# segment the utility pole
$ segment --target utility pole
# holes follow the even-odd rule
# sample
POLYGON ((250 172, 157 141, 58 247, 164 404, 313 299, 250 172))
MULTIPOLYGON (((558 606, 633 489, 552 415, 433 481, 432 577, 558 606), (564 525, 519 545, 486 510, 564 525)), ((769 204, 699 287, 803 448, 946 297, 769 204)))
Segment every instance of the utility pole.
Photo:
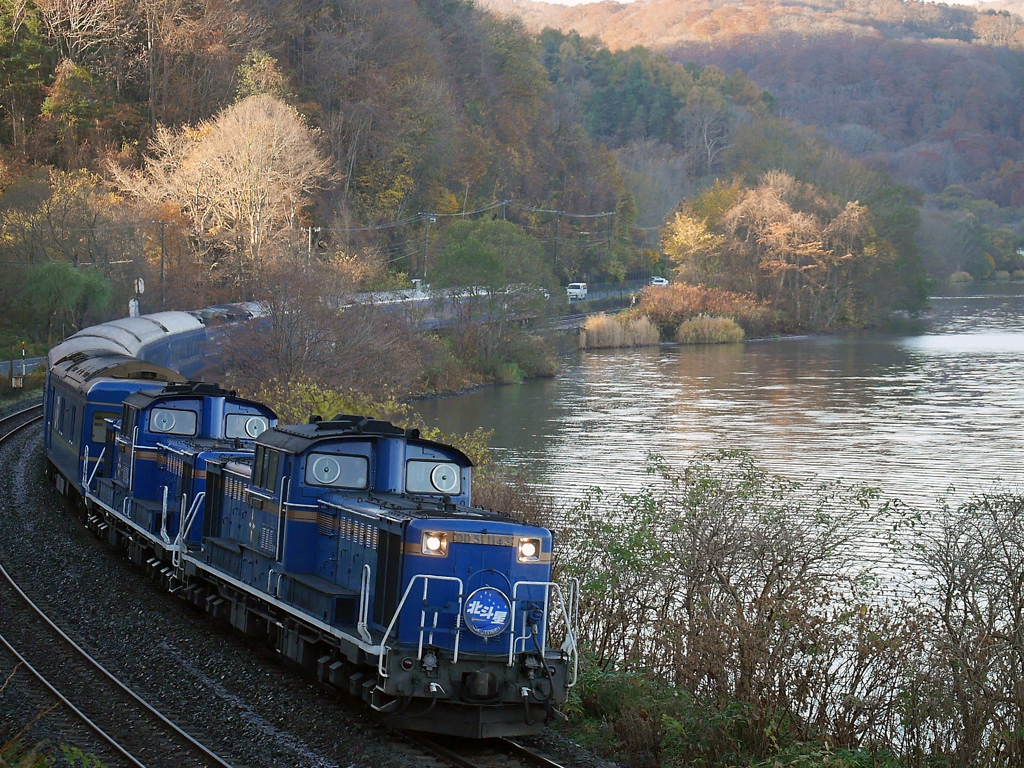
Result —
MULTIPOLYGON (((318 236, 322 228, 312 226, 308 228, 308 240, 307 259, 307 263, 310 263, 313 249, 313 234, 314 230, 318 236)), ((319 237, 317 237, 317 245, 319 241, 319 237)))
POLYGON ((559 228, 559 213, 557 210, 555 213, 554 248, 553 267, 553 272, 557 273, 558 238, 559 228))
POLYGON ((165 264, 166 248, 165 233, 166 221, 160 221, 161 235, 160 246, 161 244, 160 271, 160 284, 161 308, 165 308, 165 264))
POLYGON ((427 275, 427 258, 429 243, 429 233, 430 225, 436 222, 436 216, 429 216, 426 220, 425 242, 424 247, 424 252, 422 270, 422 274, 423 282, 426 283, 427 275))

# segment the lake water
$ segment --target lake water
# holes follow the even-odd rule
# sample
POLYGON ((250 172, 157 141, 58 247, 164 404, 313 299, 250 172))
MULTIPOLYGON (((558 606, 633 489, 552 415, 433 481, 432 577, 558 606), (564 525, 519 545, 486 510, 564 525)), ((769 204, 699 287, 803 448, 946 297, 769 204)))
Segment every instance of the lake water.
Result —
POLYGON ((1024 285, 1004 284, 972 289, 973 295, 933 297, 929 316, 880 331, 697 347, 681 346, 584 352, 565 360, 562 372, 553 379, 483 389, 466 395, 415 404, 427 422, 450 432, 467 432, 479 427, 494 431, 492 443, 503 461, 526 468, 542 492, 567 500, 596 485, 608 491, 635 490, 650 479, 642 471, 648 452, 658 452, 680 468, 696 451, 747 447, 768 470, 796 478, 816 477, 878 487, 885 496, 924 506, 953 485, 958 496, 999 486, 1019 490, 1024 474, 1024 285))

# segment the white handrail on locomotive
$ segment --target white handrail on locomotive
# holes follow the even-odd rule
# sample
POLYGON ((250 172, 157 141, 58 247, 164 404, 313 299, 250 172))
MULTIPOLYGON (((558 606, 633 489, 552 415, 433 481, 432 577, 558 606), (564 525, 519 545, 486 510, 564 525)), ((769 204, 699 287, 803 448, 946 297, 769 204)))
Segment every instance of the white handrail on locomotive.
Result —
MULTIPOLYGON (((189 532, 197 517, 202 504, 205 500, 206 492, 201 490, 196 496, 186 515, 182 517, 183 521, 179 524, 179 528, 172 554, 172 560, 173 564, 176 568, 180 567, 180 550, 189 532)), ((183 493, 183 500, 188 495, 183 493)))
POLYGON ((136 446, 138 439, 139 428, 136 426, 133 430, 130 454, 131 454, 129 472, 129 477, 127 486, 129 492, 134 493, 135 464, 136 460, 136 446))
MULTIPOLYGON (((460 578, 427 574, 415 574, 407 586, 402 598, 397 607, 391 621, 382 637, 380 646, 382 650, 378 660, 378 672, 383 679, 389 676, 386 671, 386 655, 389 650, 385 644, 392 631, 396 625, 406 601, 416 581, 422 579, 424 583, 423 602, 427 600, 429 584, 431 580, 454 582, 458 584, 458 608, 456 616, 454 647, 452 663, 458 663, 461 628, 462 603, 464 594, 464 584, 460 578)), ((419 638, 417 661, 421 661, 423 657, 423 642, 424 626, 426 610, 422 610, 419 638)), ((435 611, 435 623, 438 612, 435 611)))
MULTIPOLYGON (((151 533, 134 521, 133 514, 129 511, 133 500, 131 496, 126 496, 122 501, 120 512, 104 502, 90 490, 86 489, 83 494, 84 498, 119 518, 123 523, 132 528, 135 532, 146 540, 155 542, 151 533)), ((165 546, 161 545, 165 551, 172 554, 178 548, 173 543, 165 546)))
POLYGON ((369 631, 368 617, 369 611, 369 587, 372 574, 372 570, 368 564, 364 564, 361 574, 360 595, 360 600, 357 621, 357 630, 364 641, 368 643, 372 643, 372 636, 369 631))
POLYGON ((105 447, 104 447, 97 458, 95 466, 94 466, 91 474, 88 479, 87 487, 91 487, 92 484, 95 479, 97 473, 104 459, 105 455, 105 447))
MULTIPOLYGON (((161 486, 163 490, 162 499, 161 519, 160 534, 161 538, 166 545, 172 543, 167 532, 167 513, 169 489, 170 488, 166 485, 161 486)), ((183 500, 187 495, 188 494, 183 494, 183 500)))
MULTIPOLYGON (((542 615, 551 617, 550 594, 552 586, 557 595, 562 618, 565 622, 566 638, 560 648, 562 652, 567 654, 573 663, 573 674, 571 682, 567 681, 567 687, 571 688, 576 684, 578 669, 578 652, 576 646, 576 639, 572 629, 572 620, 573 610, 568 607, 578 594, 578 578, 570 580, 570 601, 565 600, 561 585, 556 582, 526 581, 516 582, 513 586, 513 601, 516 601, 519 587, 538 586, 544 588, 544 595, 542 615)), ((515 612, 513 612, 510 634, 509 667, 513 665, 517 639, 522 640, 521 651, 526 652, 526 643, 534 634, 525 634, 518 639, 515 635, 515 612)), ((549 624, 545 622, 543 635, 539 643, 539 648, 547 648, 549 624)), ((520 612, 526 617, 527 609, 520 612)), ((524 619, 524 631, 526 623, 524 619)))
MULTIPOLYGON (((275 562, 280 562, 282 553, 284 546, 284 538, 286 534, 288 518, 287 512, 288 504, 285 500, 289 497, 291 488, 291 476, 283 476, 280 483, 281 499, 281 516, 278 533, 275 544, 275 562)), ((279 597, 280 580, 279 576, 277 587, 279 597)))
POLYGON ((91 485, 102 462, 105 454, 105 446, 101 451, 90 475, 88 471, 88 466, 90 458, 89 453, 89 446, 85 445, 83 453, 83 465, 81 479, 83 488, 90 489, 91 485))

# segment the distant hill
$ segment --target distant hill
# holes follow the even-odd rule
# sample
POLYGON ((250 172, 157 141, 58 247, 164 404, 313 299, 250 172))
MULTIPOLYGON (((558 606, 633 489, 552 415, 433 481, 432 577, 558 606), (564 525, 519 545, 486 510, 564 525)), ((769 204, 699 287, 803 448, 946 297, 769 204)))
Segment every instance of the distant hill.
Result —
POLYGON ((663 53, 675 61, 715 65, 728 72, 738 68, 777 99, 777 113, 805 126, 812 126, 837 147, 925 193, 938 194, 949 185, 965 185, 977 197, 1015 208, 1024 204, 1024 28, 1024 19, 1011 12, 1024 10, 1023 0, 1006 0, 977 7, 895 0, 645 0, 629 4, 610 2, 565 6, 521 0, 481 0, 482 5, 500 14, 520 15, 532 32, 548 27, 596 37, 614 51, 641 45, 663 53))
MULTIPOLYGON (((477 4, 501 14, 520 16, 534 33, 546 27, 576 31, 585 36, 598 36, 612 51, 638 45, 663 50, 684 44, 731 42, 746 36, 785 38, 797 33, 805 43, 819 39, 846 39, 868 36, 890 39, 952 39, 969 40, 976 36, 973 27, 979 17, 1001 11, 1024 16, 1024 0, 999 0, 974 7, 898 0, 741 0, 640 0, 632 3, 600 2, 569 6, 526 0, 482 0, 477 4)), ((1019 18, 1016 23, 989 23, 990 30, 979 32, 981 38, 996 38, 1003 42, 1020 28, 1019 18)))

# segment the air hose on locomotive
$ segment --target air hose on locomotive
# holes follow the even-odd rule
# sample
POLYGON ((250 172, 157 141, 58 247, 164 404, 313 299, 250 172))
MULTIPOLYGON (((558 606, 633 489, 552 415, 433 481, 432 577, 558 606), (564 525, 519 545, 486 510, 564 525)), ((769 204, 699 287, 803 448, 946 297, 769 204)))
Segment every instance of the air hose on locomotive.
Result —
POLYGON ((532 684, 530 689, 523 688, 524 714, 525 721, 529 726, 537 723, 532 719, 530 713, 530 693, 539 702, 545 705, 545 721, 551 718, 552 714, 551 700, 554 692, 554 681, 538 639, 539 632, 537 620, 531 617, 529 624, 534 645, 540 659, 540 665, 547 680, 549 689, 545 696, 538 695, 537 686, 538 681, 533 678, 533 670, 528 671, 532 684))

